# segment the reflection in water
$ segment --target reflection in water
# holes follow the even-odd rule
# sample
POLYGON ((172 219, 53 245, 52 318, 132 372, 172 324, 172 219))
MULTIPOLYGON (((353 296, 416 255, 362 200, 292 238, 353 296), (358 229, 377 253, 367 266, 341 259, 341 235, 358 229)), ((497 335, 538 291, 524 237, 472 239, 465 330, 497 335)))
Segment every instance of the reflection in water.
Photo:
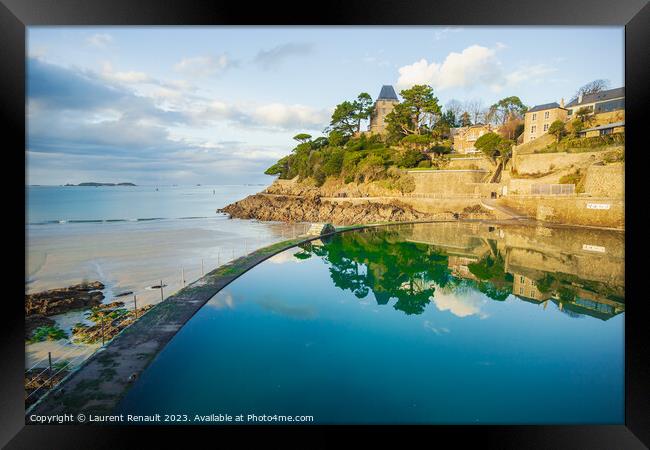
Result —
POLYGON ((138 378, 115 412, 134 414, 152 414, 171 411, 177 414, 244 414, 313 415, 315 423, 529 424, 624 423, 624 344, 623 233, 478 224, 447 223, 391 226, 348 232, 282 252, 234 280, 196 313, 138 378))
POLYGON ((372 292, 378 305, 385 305, 395 298, 394 308, 408 315, 422 313, 432 300, 440 310, 448 310, 460 317, 476 314, 480 316, 481 293, 491 300, 503 301, 512 294, 523 301, 538 303, 555 302, 560 310, 572 317, 587 315, 606 320, 624 311, 623 247, 624 237, 622 233, 597 230, 574 230, 509 226, 501 227, 478 224, 446 223, 432 228, 421 223, 339 234, 323 242, 319 240, 304 244, 293 256, 299 260, 305 260, 315 255, 327 262, 333 283, 341 289, 350 291, 361 300, 372 292))

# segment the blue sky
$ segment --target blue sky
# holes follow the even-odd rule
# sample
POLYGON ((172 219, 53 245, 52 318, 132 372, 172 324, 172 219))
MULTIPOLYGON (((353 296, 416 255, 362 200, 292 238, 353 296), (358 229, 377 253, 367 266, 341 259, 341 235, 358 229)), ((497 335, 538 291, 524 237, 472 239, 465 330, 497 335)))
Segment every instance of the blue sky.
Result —
POLYGON ((529 106, 570 98, 577 88, 594 79, 608 79, 613 87, 624 86, 624 31, 622 27, 186 27, 29 27, 28 32, 28 119, 27 172, 29 184, 60 184, 87 181, 128 181, 140 184, 228 184, 269 182, 262 171, 293 148, 291 137, 299 132, 320 135, 335 104, 366 91, 375 99, 382 84, 393 84, 397 90, 416 84, 430 84, 443 106, 453 99, 462 102, 480 100, 485 107, 506 96, 517 95, 529 106))

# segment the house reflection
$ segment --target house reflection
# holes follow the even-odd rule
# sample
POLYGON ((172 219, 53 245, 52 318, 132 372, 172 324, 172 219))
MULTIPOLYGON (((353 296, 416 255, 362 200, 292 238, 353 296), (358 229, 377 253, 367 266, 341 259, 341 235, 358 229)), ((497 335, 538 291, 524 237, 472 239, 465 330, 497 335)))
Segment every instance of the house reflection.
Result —
POLYGON ((479 291, 492 300, 502 301, 512 295, 523 301, 539 304, 546 308, 549 302, 555 303, 561 311, 572 316, 589 316, 606 320, 624 311, 624 235, 619 232, 596 230, 450 222, 434 224, 413 224, 383 227, 339 234, 326 240, 304 245, 299 257, 320 256, 329 264, 331 277, 336 287, 353 292, 360 299, 372 293, 380 306, 395 298, 394 308, 408 314, 421 314, 441 288, 446 292, 469 288, 479 291))

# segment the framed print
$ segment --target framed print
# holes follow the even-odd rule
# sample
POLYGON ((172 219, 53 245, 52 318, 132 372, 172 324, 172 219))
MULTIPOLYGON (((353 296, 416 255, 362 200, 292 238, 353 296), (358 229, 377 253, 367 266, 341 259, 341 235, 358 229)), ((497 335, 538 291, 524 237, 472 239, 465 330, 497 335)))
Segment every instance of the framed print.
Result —
POLYGON ((496 2, 486 8, 475 2, 359 2, 324 6, 317 14, 278 5, 131 2, 2 1, 3 110, 11 169, 15 217, 24 217, 24 308, 12 297, 6 300, 3 443, 9 448, 132 446, 133 435, 164 437, 169 430, 224 434, 290 432, 304 437, 350 429, 382 438, 415 431, 495 448, 643 448, 650 443, 641 241, 643 122, 648 99, 648 2, 496 2))

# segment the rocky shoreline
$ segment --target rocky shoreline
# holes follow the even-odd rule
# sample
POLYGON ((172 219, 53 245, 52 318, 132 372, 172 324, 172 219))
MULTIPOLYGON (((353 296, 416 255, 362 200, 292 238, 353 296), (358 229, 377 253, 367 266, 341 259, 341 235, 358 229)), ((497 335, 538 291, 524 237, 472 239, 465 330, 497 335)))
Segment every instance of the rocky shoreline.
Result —
POLYGON ((50 316, 61 314, 75 310, 86 309, 100 305, 104 299, 104 295, 101 291, 105 286, 99 281, 78 284, 65 288, 54 289, 32 294, 25 295, 25 313, 26 317, 33 315, 50 316))
MULTIPOLYGON (((254 219, 265 221, 304 222, 329 222, 339 225, 348 225, 377 222, 391 222, 414 221, 430 218, 434 218, 432 214, 423 213, 401 202, 356 204, 345 202, 334 203, 322 201, 320 197, 292 197, 280 195, 272 197, 262 194, 254 194, 218 210, 220 212, 229 214, 231 218, 254 219)), ((453 213, 436 214, 436 219, 454 219, 453 213)))
POLYGON ((479 205, 466 205, 453 209, 441 209, 437 212, 425 212, 418 210, 406 202, 392 196, 399 197, 401 194, 390 191, 377 191, 373 185, 329 186, 319 188, 299 183, 288 183, 280 184, 276 181, 264 191, 247 197, 217 210, 219 212, 228 214, 231 218, 246 219, 254 219, 264 221, 299 222, 326 222, 338 225, 350 225, 389 222, 406 222, 428 220, 483 219, 494 218, 493 214, 479 205), (346 197, 374 197, 372 196, 386 197, 380 201, 373 201, 369 198, 367 202, 359 202, 345 201, 346 197))

